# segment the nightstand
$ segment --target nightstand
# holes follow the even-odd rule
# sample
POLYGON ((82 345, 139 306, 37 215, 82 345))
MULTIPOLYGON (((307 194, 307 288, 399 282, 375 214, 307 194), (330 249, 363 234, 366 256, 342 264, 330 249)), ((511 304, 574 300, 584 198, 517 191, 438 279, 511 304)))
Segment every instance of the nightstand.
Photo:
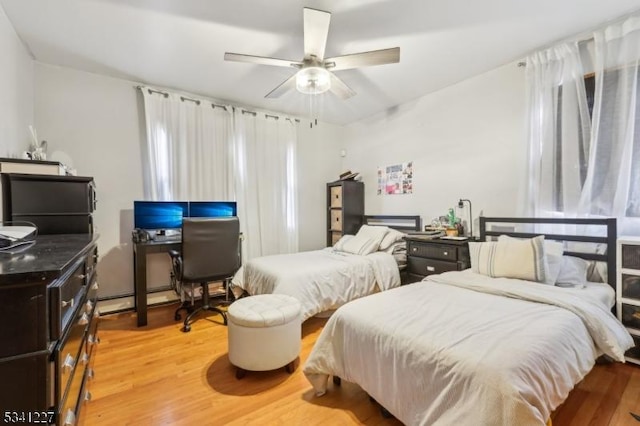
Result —
POLYGON ((449 271, 458 271, 466 269, 470 267, 469 251, 467 241, 462 241, 439 239, 427 239, 409 236, 404 238, 407 242, 407 282, 415 282, 421 280, 428 275, 437 274, 449 271))
POLYGON ((627 329, 633 338, 635 346, 627 351, 625 355, 626 360, 636 364, 640 364, 640 237, 619 237, 617 243, 617 285, 616 294, 617 302, 616 307, 618 318, 627 329))

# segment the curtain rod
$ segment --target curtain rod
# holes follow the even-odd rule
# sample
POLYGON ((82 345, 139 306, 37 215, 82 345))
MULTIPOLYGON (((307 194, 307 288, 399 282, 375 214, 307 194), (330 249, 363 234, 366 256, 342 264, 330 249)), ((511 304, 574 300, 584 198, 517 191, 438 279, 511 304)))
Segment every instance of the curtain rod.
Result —
MULTIPOLYGON (((142 85, 137 85, 136 88, 142 91, 146 89, 150 94, 155 93, 161 94, 166 98, 168 98, 170 93, 159 90, 149 88, 142 85)), ((181 101, 188 101, 196 103, 196 105, 200 105, 201 101, 200 100, 187 97, 183 96, 179 96, 181 101)), ((257 112, 244 109, 232 106, 232 110, 236 110, 237 108, 244 114, 249 114, 257 116, 257 112)), ((227 111, 227 106, 223 105, 216 104, 210 101, 206 102, 210 102, 213 109, 217 108, 221 108, 227 111)), ((280 116, 264 113, 266 118, 273 118, 277 120, 281 117, 280 116)), ((293 122, 300 123, 300 119, 294 118, 285 117, 285 119, 293 122)), ((317 125, 317 119, 316 122, 317 125)))

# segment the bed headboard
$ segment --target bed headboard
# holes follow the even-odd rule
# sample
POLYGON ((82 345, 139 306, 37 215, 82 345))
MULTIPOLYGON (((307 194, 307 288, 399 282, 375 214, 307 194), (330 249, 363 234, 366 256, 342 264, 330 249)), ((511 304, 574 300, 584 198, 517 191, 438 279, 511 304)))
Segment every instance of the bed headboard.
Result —
POLYGON ((367 225, 382 226, 386 226, 403 232, 416 231, 421 231, 421 227, 422 225, 420 216, 387 215, 365 215, 363 218, 363 223, 367 225))
POLYGON ((593 218, 507 218, 485 217, 480 216, 480 241, 486 241, 492 237, 496 237, 500 235, 507 235, 518 238, 530 238, 540 235, 544 235, 546 239, 564 242, 574 242, 606 245, 606 250, 603 255, 592 252, 570 251, 564 251, 565 255, 574 256, 587 260, 605 262, 607 266, 607 283, 616 290, 616 253, 617 223, 615 218, 605 218, 601 219, 593 218), (569 225, 577 225, 576 232, 571 234, 557 233, 527 232, 516 232, 517 225, 548 225, 549 229, 558 228, 569 225), (492 229, 496 225, 503 229, 492 229), (592 230, 587 233, 587 226, 592 230), (510 230, 505 227, 511 225, 510 230))

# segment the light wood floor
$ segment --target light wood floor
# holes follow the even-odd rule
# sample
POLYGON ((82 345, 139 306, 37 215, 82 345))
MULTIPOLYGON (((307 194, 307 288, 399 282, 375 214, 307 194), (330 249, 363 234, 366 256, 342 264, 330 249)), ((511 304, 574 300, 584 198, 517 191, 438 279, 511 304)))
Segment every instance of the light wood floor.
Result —
MULTIPOLYGON (((129 313, 101 317, 99 327, 100 344, 94 360, 95 378, 90 386, 93 400, 84 407, 82 417, 84 425, 231 425, 235 424, 278 425, 401 425, 397 420, 382 418, 378 408, 357 385, 345 382, 339 387, 330 386, 330 392, 317 399, 299 367, 291 376, 282 369, 270 372, 250 372, 241 380, 237 380, 227 358, 227 328, 219 324, 220 317, 215 315, 196 321, 190 333, 181 333, 180 324, 173 321, 174 305, 149 309, 149 326, 137 328, 135 314, 129 313)), ((598 365, 576 388, 552 417, 554 426, 619 426, 640 426, 630 415, 629 410, 640 414, 640 367, 618 364, 598 365)), ((312 318, 303 324, 303 340, 300 360, 303 364, 326 320, 312 318)))

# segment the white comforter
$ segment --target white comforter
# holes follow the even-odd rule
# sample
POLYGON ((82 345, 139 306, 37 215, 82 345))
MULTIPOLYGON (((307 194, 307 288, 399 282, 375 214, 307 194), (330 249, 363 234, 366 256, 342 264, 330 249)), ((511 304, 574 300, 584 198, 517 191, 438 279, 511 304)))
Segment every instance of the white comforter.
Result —
POLYGON ((326 324, 305 365, 304 372, 319 395, 326 391, 328 375, 334 375, 356 383, 406 425, 544 425, 550 414, 567 396, 570 391, 590 370, 599 354, 604 353, 619 361, 624 361, 623 354, 632 344, 632 339, 606 306, 592 298, 582 298, 574 291, 518 280, 485 277, 468 271, 432 275, 425 281, 355 301, 339 309, 326 324))
POLYGON ((387 290, 400 285, 399 269, 392 255, 382 252, 376 252, 365 256, 355 255, 337 251, 331 248, 320 250, 281 255, 266 256, 253 259, 246 263, 233 280, 233 285, 242 288, 252 295, 277 293, 293 296, 302 303, 302 321, 323 311, 335 309, 349 301, 371 294, 378 290, 387 290))

